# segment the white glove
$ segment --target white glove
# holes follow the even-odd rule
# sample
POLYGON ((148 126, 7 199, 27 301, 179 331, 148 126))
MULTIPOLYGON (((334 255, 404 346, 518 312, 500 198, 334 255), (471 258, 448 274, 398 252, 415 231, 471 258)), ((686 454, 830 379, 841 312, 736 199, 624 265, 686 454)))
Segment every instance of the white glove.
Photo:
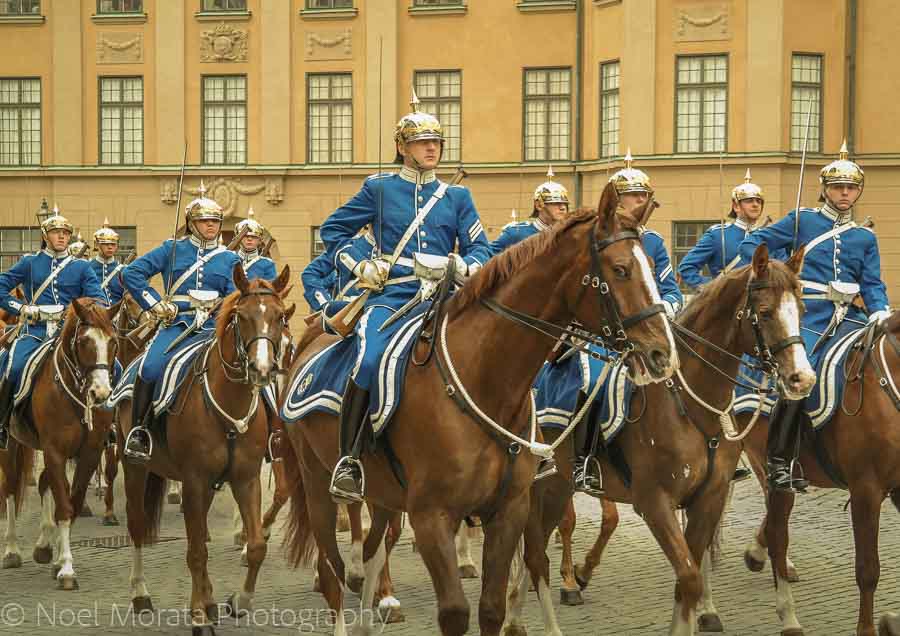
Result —
POLYGON ((889 317, 893 314, 889 309, 884 309, 872 313, 869 317, 868 320, 869 323, 876 323, 880 326, 884 324, 889 317))
POLYGON ((464 283, 470 274, 468 265, 460 255, 454 252, 448 255, 449 259, 453 261, 455 265, 455 273, 454 278, 455 282, 461 285, 464 283))
POLYGON ((365 259, 359 262, 352 272, 360 281, 360 287, 379 290, 383 288, 388 277, 390 266, 386 261, 382 260, 365 259))
POLYGON ((667 317, 671 319, 674 319, 677 310, 675 305, 669 301, 665 300, 662 300, 665 310, 667 317))
POLYGON ((23 305, 20 309, 20 315, 26 320, 37 320, 40 315, 40 310, 38 306, 32 305, 23 305))
POLYGON ((151 307, 150 311, 153 315, 161 320, 166 321, 174 319, 177 315, 178 311, 177 306, 173 303, 165 301, 161 301, 151 307))

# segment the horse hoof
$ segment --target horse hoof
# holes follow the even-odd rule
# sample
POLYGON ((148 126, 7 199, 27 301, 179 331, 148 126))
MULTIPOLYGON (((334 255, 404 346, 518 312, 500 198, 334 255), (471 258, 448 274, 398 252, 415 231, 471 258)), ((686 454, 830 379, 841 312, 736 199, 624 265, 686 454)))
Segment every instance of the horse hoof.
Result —
POLYGON ((237 597, 238 599, 237 593, 232 593, 229 597, 225 605, 225 609, 227 616, 232 617, 241 618, 250 614, 252 607, 244 607, 238 604, 237 597))
POLYGON ((527 631, 525 627, 520 625, 508 625, 503 632, 503 636, 527 636, 527 631))
POLYGON ((396 601, 393 603, 379 603, 377 610, 379 618, 384 625, 405 622, 405 615, 400 605, 396 601))
POLYGON ((560 590, 560 604, 567 606, 576 606, 584 604, 584 600, 580 590, 569 590, 562 588, 560 590))
POLYGON ((154 610, 151 598, 148 596, 140 596, 132 599, 132 607, 135 614, 139 615, 145 612, 153 613, 154 610))
POLYGON ((172 492, 167 494, 167 504, 182 504, 182 499, 180 494, 176 492, 172 492))
POLYGON ((723 625, 718 615, 709 613, 700 615, 698 619, 698 630, 701 632, 723 632, 724 630, 723 625))
POLYGON ((20 554, 16 553, 10 553, 3 557, 2 565, 2 569, 7 569, 20 568, 22 565, 22 559, 20 554))
POLYGON ((361 593, 362 586, 364 581, 363 577, 352 576, 347 579, 347 587, 353 592, 357 595, 361 593))
POLYGON ((57 578, 57 585, 58 589, 68 591, 73 591, 79 589, 79 585, 75 576, 63 576, 57 578))
POLYGON ((588 586, 589 582, 589 578, 583 578, 581 575, 582 570, 581 566, 574 566, 574 578, 577 584, 582 592, 588 586))
POLYGON ((90 517, 94 516, 92 510, 86 501, 84 502, 81 509, 79 513, 79 517, 90 517))
POLYGON ((781 636, 804 636, 804 632, 802 629, 794 628, 790 628, 781 631, 781 636))
POLYGON ((110 514, 104 516, 102 520, 102 525, 108 527, 115 526, 119 526, 120 523, 115 514, 110 514))
POLYGON ((39 564, 47 564, 51 562, 53 557, 53 549, 49 546, 45 546, 41 547, 35 547, 33 551, 33 560, 39 564))
POLYGON ((744 561, 746 566, 750 571, 755 572, 759 572, 763 570, 765 566, 765 562, 755 559, 752 555, 749 550, 744 552, 744 561))
POLYGON ((218 604, 210 604, 205 607, 205 611, 208 621, 212 624, 219 624, 219 619, 218 604))
POLYGON ((479 578, 479 573, 474 565, 465 565, 459 567, 459 575, 461 579, 475 579, 479 578))
POLYGON ((192 625, 192 636, 215 636, 215 631, 213 625, 192 625))
POLYGON ((893 613, 885 613, 879 621, 879 628, 878 632, 879 636, 900 636, 900 615, 893 613))
POLYGON ((795 566, 789 565, 787 568, 787 579, 789 583, 797 583, 801 580, 798 572, 795 566))

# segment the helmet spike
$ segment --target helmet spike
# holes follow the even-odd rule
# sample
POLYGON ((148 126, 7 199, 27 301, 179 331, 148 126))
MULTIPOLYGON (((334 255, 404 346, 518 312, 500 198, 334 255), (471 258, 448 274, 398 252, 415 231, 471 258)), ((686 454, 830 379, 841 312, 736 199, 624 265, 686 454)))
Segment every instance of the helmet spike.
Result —
POLYGON ((548 164, 548 168, 547 175, 548 181, 552 181, 552 180, 555 175, 555 174, 552 168, 552 165, 548 164))
POLYGON ((846 138, 842 141, 842 145, 839 151, 839 160, 848 160, 849 153, 847 145, 846 138))
POLYGON ((251 204, 251 206, 248 209, 248 214, 247 212, 248 218, 253 218, 255 214, 251 204))
POLYGON ((629 146, 625 155, 624 159, 625 169, 631 169, 633 162, 633 158, 631 152, 630 146, 629 146))
POLYGON ((102 227, 109 227, 109 222, 108 217, 104 217, 104 221, 103 222, 102 227))
POLYGON ((55 215, 59 215, 60 213, 59 208, 57 203, 55 203, 53 209, 53 214, 55 215))
POLYGON ((202 179, 202 177, 200 183, 198 190, 200 197, 204 197, 207 191, 207 190, 202 179))
POLYGON ((749 168, 748 168, 745 175, 744 180, 745 183, 750 183, 751 181, 751 173, 749 168))
POLYGON ((413 113, 417 113, 419 112, 418 108, 420 103, 419 98, 418 98, 414 88, 412 90, 412 95, 410 103, 411 108, 413 113))

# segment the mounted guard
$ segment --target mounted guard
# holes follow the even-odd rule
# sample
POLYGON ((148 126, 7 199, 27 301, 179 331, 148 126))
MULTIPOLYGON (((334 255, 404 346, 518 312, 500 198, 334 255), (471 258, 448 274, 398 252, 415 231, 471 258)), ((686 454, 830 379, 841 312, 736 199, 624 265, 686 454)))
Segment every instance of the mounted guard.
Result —
POLYGON ((27 362, 40 345, 55 336, 65 315, 65 310, 72 301, 81 297, 90 297, 105 304, 106 298, 89 263, 69 254, 69 245, 75 227, 54 206, 53 215, 41 223, 42 244, 39 253, 26 255, 8 271, 0 275, 0 308, 20 318, 11 345, 0 353, 0 368, 3 374, 0 383, 0 449, 6 450, 8 443, 8 421, 13 408, 13 397, 27 362), (24 301, 17 300, 11 293, 19 285, 24 293, 24 301))
POLYGON ((255 219, 253 208, 249 207, 247 218, 235 224, 235 234, 242 237, 238 248, 237 253, 243 265, 244 271, 249 280, 260 278, 269 281, 275 280, 277 274, 275 264, 272 259, 260 253, 261 244, 268 232, 262 224, 255 219))
POLYGON ((150 412, 157 386, 169 361, 180 351, 213 335, 215 310, 220 300, 235 290, 232 272, 241 259, 218 242, 224 215, 223 209, 213 200, 205 196, 206 190, 201 180, 198 197, 186 205, 184 217, 186 236, 177 240, 171 239, 128 265, 123 272, 125 287, 145 312, 149 311, 160 326, 140 364, 134 384, 132 403, 133 426, 126 439, 124 453, 127 458, 138 461, 148 461, 152 452, 152 437, 148 428, 150 412), (150 286, 150 279, 160 273, 166 286, 166 295, 162 296, 150 286))
POLYGON ((376 243, 374 257, 358 262, 352 273, 360 279, 359 286, 371 292, 359 297, 364 301, 355 331, 357 343, 357 358, 343 395, 341 406, 340 443, 341 458, 335 468, 330 489, 335 499, 342 503, 362 501, 364 491, 364 478, 360 456, 364 436, 360 432, 370 406, 369 392, 383 351, 401 324, 397 320, 412 309, 422 298, 423 282, 415 275, 422 265, 454 259, 459 283, 474 274, 490 256, 490 246, 468 188, 443 183, 434 175, 444 148, 443 128, 435 116, 418 111, 418 99, 413 92, 410 112, 399 120, 395 129, 396 163, 401 165, 400 173, 381 173, 369 177, 356 195, 331 215, 321 227, 327 258, 334 262, 339 251, 367 224, 372 224, 376 243))
POLYGON ((536 188, 533 199, 533 210, 530 218, 524 221, 510 223, 504 226, 498 238, 491 242, 492 254, 497 254, 509 247, 535 234, 548 229, 555 223, 565 218, 569 211, 569 198, 567 189, 560 183, 553 181, 554 173, 550 165, 547 174, 547 180, 536 188))
MULTIPOLYGON (((800 274, 805 311, 801 318, 801 332, 809 358, 818 375, 818 382, 812 396, 819 395, 823 381, 822 371, 828 360, 841 352, 836 345, 850 346, 854 334, 867 326, 880 325, 891 315, 885 284, 882 280, 878 244, 874 231, 853 221, 853 206, 862 194, 865 178, 862 168, 848 158, 846 143, 840 149, 839 158, 825 166, 820 173, 820 207, 794 209, 776 223, 748 235, 740 245, 741 260, 748 261, 757 245, 764 243, 772 250, 795 250, 801 245, 805 245, 805 260, 800 274), (858 295, 862 298, 866 310, 853 303, 858 295)), ((767 450, 769 483, 776 489, 794 492, 806 490, 807 480, 794 475, 801 421, 805 419, 800 409, 810 409, 809 400, 788 400, 780 396, 771 411, 767 450)), ((740 399, 737 406, 741 413, 740 399)))
POLYGON ((119 234, 111 228, 107 219, 105 219, 102 227, 94 232, 93 239, 97 253, 90 262, 95 274, 100 282, 100 286, 104 293, 107 304, 112 305, 121 300, 124 293, 124 289, 118 275, 125 266, 116 259, 120 240, 119 234))

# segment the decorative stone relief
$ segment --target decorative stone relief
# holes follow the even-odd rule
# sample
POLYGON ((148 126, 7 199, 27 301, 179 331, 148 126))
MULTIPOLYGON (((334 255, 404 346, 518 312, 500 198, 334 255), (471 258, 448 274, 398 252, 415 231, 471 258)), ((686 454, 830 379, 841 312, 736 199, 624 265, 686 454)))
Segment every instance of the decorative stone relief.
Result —
MULTIPOLYGON (((207 183, 204 179, 206 190, 205 196, 214 200, 223 208, 225 216, 232 216, 237 208, 239 195, 248 196, 258 194, 266 188, 266 184, 250 185, 244 184, 237 179, 220 177, 207 183)), ((186 187, 185 192, 198 197, 200 193, 199 186, 191 188, 186 187)))
POLYGON ((305 60, 335 60, 352 59, 352 30, 348 28, 341 30, 324 30, 317 32, 306 32, 305 60))
POLYGON ((265 187, 265 193, 266 201, 271 205, 277 205, 281 203, 284 197, 283 192, 283 178, 270 178, 266 180, 265 187))
POLYGON ((201 62, 247 62, 247 47, 248 31, 232 27, 222 22, 212 29, 201 32, 201 62))
POLYGON ((708 2, 689 2, 681 3, 675 7, 674 40, 679 41, 710 41, 731 39, 730 24, 730 2, 708 2))
POLYGON ((96 51, 98 64, 139 63, 143 61, 143 33, 134 34, 121 32, 105 33, 98 32, 97 37, 96 51))
POLYGON ((162 181, 160 185, 160 198, 163 203, 171 205, 175 204, 177 201, 177 181, 162 181))

